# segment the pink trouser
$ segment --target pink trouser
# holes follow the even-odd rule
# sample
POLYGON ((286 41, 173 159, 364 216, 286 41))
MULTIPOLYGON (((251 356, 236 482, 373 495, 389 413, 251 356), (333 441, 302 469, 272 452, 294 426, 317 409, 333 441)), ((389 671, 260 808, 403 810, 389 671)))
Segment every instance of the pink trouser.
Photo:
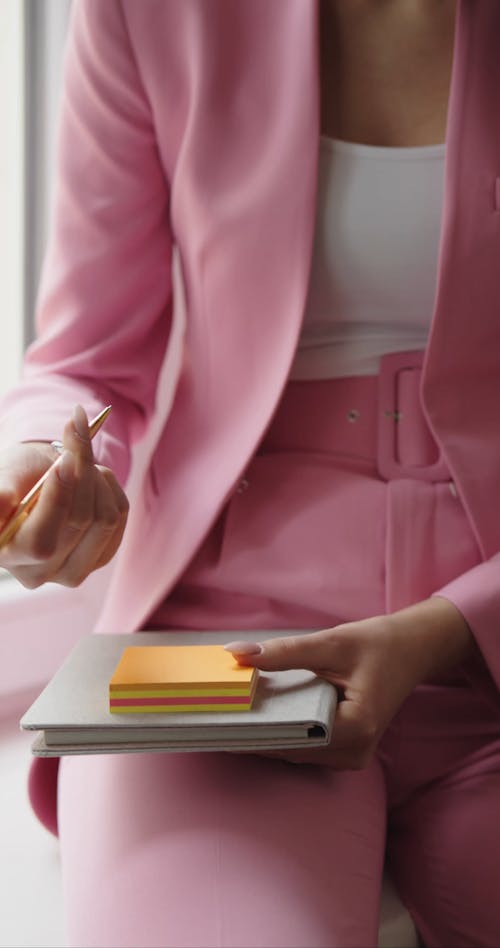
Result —
MULTIPOLYGON (((427 946, 497 946, 500 940, 499 858, 500 738, 498 723, 487 703, 460 668, 445 680, 420 686, 404 704, 381 741, 376 759, 364 772, 346 772, 252 756, 224 754, 126 755, 65 758, 59 779, 59 824, 69 942, 82 948, 180 948, 184 946, 320 948, 324 946, 363 948, 377 944, 380 885, 385 860, 427 946)), ((461 506, 447 480, 434 483, 411 477, 382 480, 376 467, 371 380, 290 384, 275 420, 241 484, 173 594, 151 618, 152 628, 316 628, 392 610, 426 597, 479 560, 477 548, 461 506)))

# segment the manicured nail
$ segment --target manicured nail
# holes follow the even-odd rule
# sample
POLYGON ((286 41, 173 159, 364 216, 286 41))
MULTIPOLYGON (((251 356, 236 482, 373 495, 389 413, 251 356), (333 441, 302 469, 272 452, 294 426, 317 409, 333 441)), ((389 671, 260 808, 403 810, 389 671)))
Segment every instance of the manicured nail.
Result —
POLYGON ((72 455, 70 451, 66 451, 65 450, 57 464, 57 470, 58 476, 62 483, 67 486, 71 486, 74 482, 74 463, 72 455))
POLYGON ((74 409, 72 419, 77 435, 86 442, 89 438, 88 424, 86 415, 81 405, 77 404, 74 409))
POLYGON ((263 650, 263 646, 259 643, 243 642, 235 642, 227 643, 224 647, 224 649, 236 654, 246 656, 262 654, 263 650))

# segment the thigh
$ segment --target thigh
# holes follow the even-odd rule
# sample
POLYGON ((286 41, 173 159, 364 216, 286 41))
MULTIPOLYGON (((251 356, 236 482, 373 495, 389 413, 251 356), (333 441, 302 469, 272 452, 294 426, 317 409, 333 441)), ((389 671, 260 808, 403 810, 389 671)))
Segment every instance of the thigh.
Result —
POLYGON ((123 948, 239 946, 291 947, 376 945, 379 896, 385 845, 385 789, 380 766, 376 763, 363 773, 336 773, 322 767, 304 766, 253 756, 222 754, 148 754, 65 758, 62 763, 59 790, 59 820, 66 913, 69 944, 89 948, 123 948))
POLYGON ((426 945, 450 948, 495 948, 500 941, 500 906, 498 883, 500 876, 500 838, 498 824, 500 793, 500 739, 489 741, 462 760, 462 764, 411 796, 407 803, 398 807, 392 819, 388 845, 391 869, 401 895, 412 915, 426 945))

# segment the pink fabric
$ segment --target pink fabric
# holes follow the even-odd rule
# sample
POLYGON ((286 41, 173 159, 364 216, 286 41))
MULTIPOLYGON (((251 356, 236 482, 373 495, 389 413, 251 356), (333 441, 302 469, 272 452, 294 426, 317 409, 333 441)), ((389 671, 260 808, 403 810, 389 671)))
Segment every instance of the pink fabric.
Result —
MULTIPOLYGON (((248 463, 279 399, 294 354, 307 291, 315 210, 318 139, 318 80, 317 2, 270 0, 266 3, 182 0, 150 6, 133 0, 76 0, 65 67, 65 86, 59 142, 55 224, 44 270, 38 315, 41 337, 31 349, 23 382, 3 403, 1 437, 55 437, 76 399, 93 412, 111 401, 114 411, 96 446, 101 460, 126 478, 133 444, 143 438, 134 459, 129 523, 98 628, 136 631, 180 576, 248 463), (172 259, 182 280, 172 284, 172 259)), ((484 563, 445 590, 467 618, 496 682, 500 684, 500 649, 498 645, 500 520, 493 515, 500 481, 500 447, 496 407, 500 401, 496 185, 500 147, 498 116, 500 8, 496 0, 459 1, 446 148, 446 184, 435 309, 425 362, 422 397, 435 439, 445 458, 473 527, 484 563)))
MULTIPOLYGON (((303 948, 307 946, 350 948, 376 945, 380 886, 387 843, 395 880, 428 946, 493 948, 500 926, 497 896, 498 852, 492 837, 500 788, 500 738, 498 718, 459 668, 445 680, 420 687, 407 701, 382 739, 376 761, 364 772, 336 773, 324 767, 298 765, 252 756, 221 754, 99 756, 63 759, 59 793, 59 818, 69 944, 83 948, 125 948, 131 946, 173 948, 303 948)), ((372 433, 360 438, 360 457, 342 452, 344 415, 333 427, 328 402, 357 405, 356 391, 365 390, 365 380, 290 384, 279 411, 245 477, 246 488, 235 493, 175 591, 151 619, 154 626, 189 628, 308 628, 375 614, 427 597, 436 583, 473 566, 481 556, 461 504, 445 483, 381 480, 369 455, 372 433), (312 420, 319 415, 328 434, 304 450, 312 420)))
POLYGON ((381 767, 377 763, 364 773, 335 774, 321 768, 301 767, 262 758, 209 754, 65 758, 61 769, 59 814, 68 944, 82 948, 214 948, 275 948, 375 946, 385 839, 385 791, 381 767))
MULTIPOLYGON (((155 628, 240 628, 247 622, 249 628, 275 628, 277 603, 285 627, 324 627, 350 620, 355 607, 357 619, 390 612, 433 594, 455 577, 475 568, 482 558, 462 505, 448 479, 435 484, 416 479, 427 460, 427 441, 400 478, 387 483, 378 472, 377 424, 377 379, 352 379, 289 383, 261 445, 212 530, 177 585, 146 624, 155 628)), ((400 429, 408 441, 415 427, 420 432, 423 420, 416 390, 405 406, 405 415, 397 425, 389 419, 394 435, 400 429)))
POLYGON ((424 722, 414 723, 419 717, 418 698, 411 702, 384 740, 379 758, 366 771, 338 773, 320 767, 295 765, 263 758, 213 754, 120 756, 64 759, 61 770, 59 815, 68 943, 79 948, 278 948, 356 948, 377 945, 380 883, 385 851, 386 797, 389 793, 389 852, 392 874, 426 944, 438 948, 495 948, 499 932, 497 819, 500 788, 500 743, 484 730, 483 710, 461 689, 437 689, 424 722), (436 735, 436 720, 444 723, 436 735))

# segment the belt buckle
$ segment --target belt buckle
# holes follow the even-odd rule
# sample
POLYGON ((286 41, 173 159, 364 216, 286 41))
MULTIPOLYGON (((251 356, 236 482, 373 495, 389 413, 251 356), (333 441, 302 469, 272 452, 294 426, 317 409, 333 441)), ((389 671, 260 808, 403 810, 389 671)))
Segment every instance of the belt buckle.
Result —
POLYGON ((387 481, 399 478, 436 482, 450 480, 450 474, 442 453, 431 432, 423 410, 420 395, 420 384, 424 355, 423 351, 409 351, 386 355, 381 358, 378 392, 378 416, 377 461, 379 473, 387 481))

